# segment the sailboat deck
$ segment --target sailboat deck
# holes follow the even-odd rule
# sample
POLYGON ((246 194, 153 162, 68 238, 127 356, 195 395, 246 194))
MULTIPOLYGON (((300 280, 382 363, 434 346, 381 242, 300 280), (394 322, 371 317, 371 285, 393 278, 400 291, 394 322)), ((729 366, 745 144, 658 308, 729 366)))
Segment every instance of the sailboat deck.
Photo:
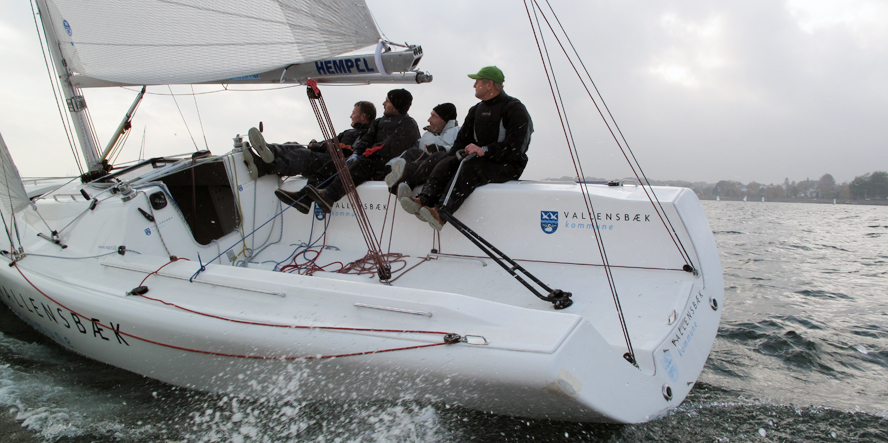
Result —
MULTIPOLYGON (((390 283, 381 283, 374 271, 361 274, 337 272, 346 264, 362 257, 353 251, 326 249, 316 259, 316 265, 327 270, 316 270, 310 274, 313 278, 341 280, 379 285, 389 284, 394 287, 459 294, 506 305, 535 310, 554 311, 553 305, 538 298, 490 258, 478 256, 437 254, 431 253, 426 256, 402 256, 392 263, 393 276, 390 283)), ((678 312, 682 312, 684 305, 697 280, 689 273, 673 270, 663 270, 614 268, 612 272, 621 309, 630 315, 625 316, 626 326, 634 340, 633 345, 637 351, 654 348, 662 342, 678 312)), ((561 312, 580 315, 590 322, 614 348, 623 349, 625 343, 614 300, 604 270, 601 266, 519 260, 519 264, 553 289, 559 289, 572 293, 573 305, 561 312)), ((278 251, 270 248, 262 255, 286 257, 293 249, 277 245, 278 251)), ((270 271, 278 264, 272 260, 251 264, 247 267, 270 271)), ((306 263, 302 257, 296 263, 306 263)))

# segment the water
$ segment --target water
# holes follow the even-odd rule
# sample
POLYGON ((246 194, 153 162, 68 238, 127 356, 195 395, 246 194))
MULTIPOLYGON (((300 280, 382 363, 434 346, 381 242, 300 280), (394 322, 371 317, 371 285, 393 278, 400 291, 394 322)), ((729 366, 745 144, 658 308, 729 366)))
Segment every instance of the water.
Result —
POLYGON ((669 416, 642 425, 605 425, 536 421, 489 415, 443 405, 412 402, 343 404, 247 401, 175 388, 68 353, 22 323, 0 303, 0 442, 284 441, 354 442, 573 441, 633 442, 662 441, 753 442, 785 441, 804 442, 888 441, 888 207, 715 201, 703 202, 720 249, 726 285, 726 299, 720 331, 704 373, 686 401, 669 416))

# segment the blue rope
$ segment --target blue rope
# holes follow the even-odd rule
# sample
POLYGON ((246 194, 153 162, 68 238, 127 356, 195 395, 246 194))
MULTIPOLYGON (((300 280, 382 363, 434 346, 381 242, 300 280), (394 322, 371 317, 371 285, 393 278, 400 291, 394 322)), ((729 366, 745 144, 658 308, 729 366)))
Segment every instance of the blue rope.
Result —
MULTIPOLYGON (((247 264, 256 263, 251 260, 257 257, 269 247, 273 245, 277 244, 282 240, 283 232, 283 223, 281 223, 280 228, 279 235, 278 239, 273 242, 262 245, 257 252, 251 254, 250 258, 246 258, 235 263, 235 266, 240 267, 246 267, 247 264)), ((274 260, 269 260, 262 263, 274 262, 274 260)))
MULTIPOLYGON (((309 238, 309 243, 300 243, 288 258, 276 264, 274 269, 277 270, 281 263, 287 262, 296 257, 303 255, 316 246, 321 240, 325 234, 329 224, 329 219, 324 220, 324 231, 320 233, 318 238, 313 241, 311 240, 313 233, 315 219, 313 220, 309 238)), ((316 264, 315 261, 306 257, 309 262, 316 264)), ((298 271, 298 267, 288 272, 290 273, 298 271)))
MULTIPOLYGON (((313 218, 310 230, 309 239, 308 243, 303 242, 297 245, 293 252, 285 259, 277 263, 273 269, 275 271, 279 270, 280 265, 293 259, 299 254, 299 250, 303 247, 307 249, 311 247, 311 240, 313 235, 314 225, 314 220, 313 218)), ((292 243, 291 246, 295 246, 292 243)))

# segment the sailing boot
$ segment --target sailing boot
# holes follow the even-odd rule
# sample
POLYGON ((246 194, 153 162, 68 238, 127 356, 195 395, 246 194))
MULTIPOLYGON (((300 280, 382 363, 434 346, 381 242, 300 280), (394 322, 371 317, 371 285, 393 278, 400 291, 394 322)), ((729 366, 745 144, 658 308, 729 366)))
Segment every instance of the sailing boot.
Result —
POLYGON ((277 189, 274 193, 280 201, 286 205, 294 207, 300 212, 304 214, 309 214, 311 207, 311 201, 303 190, 295 192, 286 191, 282 189, 277 189))
POLYGON ((412 188, 406 182, 402 182, 398 185, 396 194, 398 202, 405 197, 412 197, 412 188))
POLYGON ((307 185, 302 189, 310 199, 314 201, 323 212, 331 214, 333 205, 335 201, 327 196, 327 193, 325 189, 318 189, 311 185, 307 185))
POLYGON ((248 132, 250 142, 248 146, 244 148, 244 162, 247 166, 251 179, 255 180, 274 171, 274 166, 272 162, 274 159, 274 155, 265 142, 261 133, 255 128, 251 128, 248 132), (256 152, 259 152, 258 156, 256 152))
POLYGON ((401 205, 405 212, 416 215, 418 214, 423 206, 419 198, 408 196, 410 195, 406 195, 398 199, 401 205))
POLYGON ((248 148, 244 150, 244 162, 247 166, 251 179, 255 180, 261 177, 274 172, 275 168, 274 164, 264 162, 261 157, 254 153, 251 149, 248 148))
POLYGON ((438 209, 433 207, 422 207, 419 212, 418 216, 424 221, 428 222, 431 227, 438 231, 442 230, 443 226, 446 222, 440 216, 438 209))
POLYGON ((275 156, 266 143, 262 134, 257 128, 254 127, 249 129, 248 135, 252 149, 258 154, 265 163, 272 163, 275 156))
POLYGON ((401 180, 404 172, 407 161, 403 158, 398 157, 394 159, 391 164, 391 172, 385 176, 385 182, 388 188, 393 188, 401 180))

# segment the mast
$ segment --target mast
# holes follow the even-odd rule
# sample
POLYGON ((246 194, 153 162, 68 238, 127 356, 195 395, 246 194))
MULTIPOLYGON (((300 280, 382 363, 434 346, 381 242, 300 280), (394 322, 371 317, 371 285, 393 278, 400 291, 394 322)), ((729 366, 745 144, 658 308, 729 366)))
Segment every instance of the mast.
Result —
POLYGON ((67 64, 59 47, 59 42, 54 32, 55 28, 45 0, 35 0, 38 7, 38 14, 43 25, 44 33, 54 66, 71 117, 88 170, 87 175, 92 176, 106 173, 105 168, 98 156, 98 149, 95 141, 92 137, 87 118, 85 100, 79 89, 74 87, 70 81, 71 72, 67 69, 67 64))

